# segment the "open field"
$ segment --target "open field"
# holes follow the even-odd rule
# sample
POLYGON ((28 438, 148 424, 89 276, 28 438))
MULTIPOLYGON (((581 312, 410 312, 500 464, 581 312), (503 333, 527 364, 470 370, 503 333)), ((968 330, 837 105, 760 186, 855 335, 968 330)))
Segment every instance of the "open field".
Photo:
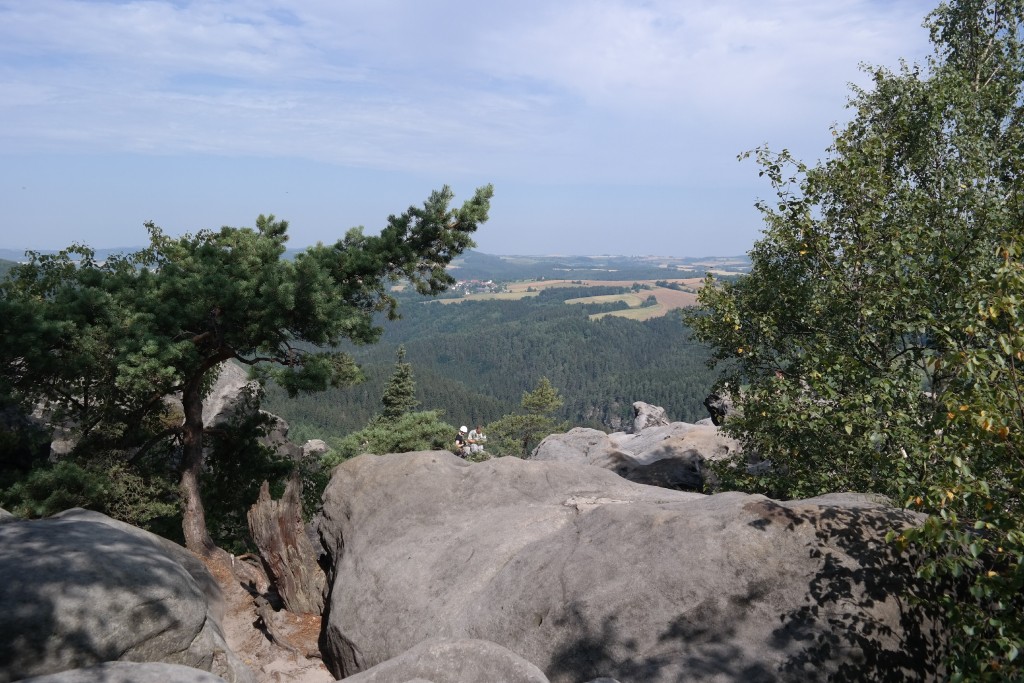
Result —
MULTIPOLYGON (((556 287, 603 286, 613 286, 630 287, 634 284, 648 285, 654 288, 655 280, 570 280, 566 279, 556 280, 529 280, 506 283, 510 292, 523 292, 531 288, 537 290, 556 287)), ((683 279, 663 278, 664 281, 676 283, 690 290, 695 293, 703 283, 703 278, 689 278, 683 279)))
MULTIPOLYGON (((565 303, 570 304, 590 304, 613 303, 620 302, 631 308, 634 307, 639 307, 650 294, 643 296, 637 293, 628 293, 576 298, 566 300, 565 303)), ((646 293, 649 290, 642 290, 646 293)))
POLYGON ((437 299, 438 302, 444 304, 456 303, 461 301, 474 300, 515 300, 535 296, 540 292, 536 291, 524 291, 515 291, 496 293, 469 294, 456 298, 447 298, 437 299))
POLYGON ((472 294, 457 298, 439 299, 441 303, 447 304, 467 300, 514 300, 537 295, 541 290, 562 287, 600 287, 605 286, 630 287, 635 284, 645 285, 651 288, 627 293, 570 299, 565 303, 597 303, 620 302, 629 307, 619 311, 596 314, 590 317, 595 319, 610 315, 640 320, 663 316, 673 309, 693 306, 696 302, 696 293, 703 282, 702 278, 674 279, 665 277, 664 281, 675 283, 686 288, 686 291, 654 286, 655 280, 624 280, 618 281, 596 280, 530 280, 511 282, 506 285, 509 291, 500 293, 472 294), (640 308, 641 304, 652 294, 657 300, 658 305, 640 308))

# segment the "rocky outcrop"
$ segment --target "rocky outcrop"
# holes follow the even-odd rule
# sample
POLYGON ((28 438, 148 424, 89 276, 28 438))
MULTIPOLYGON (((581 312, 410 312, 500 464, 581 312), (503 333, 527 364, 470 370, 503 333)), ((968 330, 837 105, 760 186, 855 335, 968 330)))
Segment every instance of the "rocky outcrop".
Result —
POLYGON ((349 683, 411 683, 415 681, 431 683, 480 683, 486 681, 500 681, 504 683, 548 683, 548 679, 538 668, 504 647, 487 641, 430 639, 422 642, 396 657, 346 679, 349 683))
POLYGON ((58 673, 24 679, 19 683, 225 683, 224 679, 208 672, 186 666, 158 663, 109 662, 95 666, 65 671, 58 673))
POLYGON ((892 554, 884 535, 918 520, 910 513, 853 493, 787 503, 735 492, 709 496, 635 484, 604 469, 578 464, 504 458, 473 464, 441 451, 354 458, 335 468, 317 527, 331 560, 331 591, 321 643, 325 661, 336 676, 355 674, 392 659, 431 638, 496 642, 540 668, 553 683, 611 678, 623 681, 800 681, 878 678, 924 680, 937 679, 932 624, 899 597, 914 573, 892 554))
POLYGON ((661 426, 665 426, 670 423, 666 411, 662 408, 658 406, 654 406, 641 401, 633 402, 634 417, 633 426, 633 433, 639 432, 648 427, 661 426))
MULTIPOLYGON (((258 382, 249 380, 247 371, 233 362, 225 362, 221 366, 213 387, 203 402, 203 418, 205 427, 228 426, 234 421, 249 414, 258 409, 258 398, 263 391, 258 382)), ((260 438, 260 443, 272 449, 277 455, 295 460, 302 459, 303 447, 288 440, 289 425, 283 418, 261 410, 260 413, 267 422, 266 434, 260 438)))
POLYGON ((250 397, 259 395, 262 390, 258 382, 249 380, 247 371, 234 362, 224 362, 220 367, 213 386, 203 401, 203 421, 206 426, 231 423, 241 412, 248 410, 250 397))
POLYGON ((657 420, 632 434, 618 432, 609 435, 596 429, 576 428, 564 434, 551 435, 544 439, 529 457, 534 460, 586 464, 606 468, 631 481, 681 490, 703 491, 707 475, 706 463, 731 457, 740 451, 739 443, 720 432, 718 428, 711 425, 695 425, 679 422, 660 424, 657 420))
POLYGON ((727 417, 731 414, 735 413, 735 408, 733 399, 727 384, 723 389, 706 397, 703 403, 709 413, 711 423, 716 426, 722 425, 727 417))
POLYGON ((155 662, 178 664, 213 672, 231 683, 251 683, 253 674, 229 651, 218 623, 222 607, 217 582, 194 556, 167 540, 93 512, 75 510, 44 520, 14 521, 0 525, 0 604, 4 605, 4 617, 0 622, 0 683, 94 665, 110 661, 155 662))
POLYGON ((318 458, 327 453, 330 449, 328 445, 323 440, 317 439, 312 439, 305 442, 302 446, 302 452, 303 458, 318 458))

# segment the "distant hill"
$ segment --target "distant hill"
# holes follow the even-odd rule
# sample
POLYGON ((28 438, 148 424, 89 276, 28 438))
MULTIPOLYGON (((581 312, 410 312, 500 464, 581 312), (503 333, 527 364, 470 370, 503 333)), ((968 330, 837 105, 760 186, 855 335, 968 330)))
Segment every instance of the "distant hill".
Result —
MULTIPOLYGON (((726 274, 739 274, 749 271, 749 260, 746 256, 724 257, 603 256, 524 256, 492 255, 470 250, 453 261, 449 271, 459 280, 485 280, 506 281, 540 279, 628 280, 653 280, 671 278, 701 277, 709 270, 726 274)), ((142 247, 95 248, 96 257, 101 260, 112 254, 122 254, 137 251, 142 247)), ((21 262, 25 260, 25 250, 0 249, 0 259, 21 262)), ((285 254, 286 258, 292 258, 303 249, 289 249, 285 254)), ((51 254, 59 250, 39 250, 40 253, 51 254)))
POLYGON ((749 261, 746 256, 726 257, 605 256, 499 256, 470 251, 453 261, 449 270, 458 280, 499 280, 503 281, 535 279, 626 280, 653 280, 671 278, 701 277, 709 270, 726 273, 739 274, 749 271, 749 261))
POLYGON ((17 263, 13 261, 2 258, 0 258, 0 280, 5 279, 8 273, 17 263))
MULTIPOLYGON (((0 248, 0 260, 6 260, 18 262, 22 262, 26 261, 25 255, 27 251, 36 251, 42 254, 54 254, 60 251, 56 249, 41 249, 37 250, 23 249, 0 248)), ((102 260, 113 254, 125 254, 141 250, 142 247, 137 246, 135 247, 126 247, 94 248, 97 260, 102 260)))

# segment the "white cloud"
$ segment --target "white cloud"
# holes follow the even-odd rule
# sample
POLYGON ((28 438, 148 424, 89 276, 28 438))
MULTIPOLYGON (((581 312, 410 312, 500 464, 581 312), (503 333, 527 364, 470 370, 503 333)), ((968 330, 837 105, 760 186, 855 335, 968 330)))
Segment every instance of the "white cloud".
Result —
POLYGON ((500 181, 572 185, 659 185, 700 197, 699 188, 750 187, 751 168, 739 169, 734 155, 762 143, 789 147, 803 157, 819 155, 828 143, 828 124, 843 117, 847 80, 865 81, 856 68, 860 61, 894 65, 899 57, 918 57, 926 47, 926 33, 918 26, 934 1, 821 0, 489 0, 218 0, 0 0, 0 148, 10 155, 57 151, 81 154, 185 155, 199 153, 253 160, 270 157, 313 160, 343 166, 500 181))
POLYGON ((14 143, 29 146, 25 126, 35 135, 67 142, 67 128, 77 128, 77 139, 134 148, 159 148, 162 135, 169 150, 182 146, 224 153, 295 154, 347 163, 415 167, 428 158, 434 165, 464 167, 475 149, 484 154, 549 147, 563 141, 571 151, 602 141, 577 139, 575 130, 629 130, 631 124, 678 134, 687 127, 707 131, 710 123, 724 126, 714 137, 765 129, 764 125, 820 117, 840 103, 858 59, 880 55, 891 62, 923 11, 913 3, 896 3, 897 9, 856 0, 834 3, 787 0, 759 3, 740 0, 700 3, 569 0, 565 2, 427 3, 391 1, 372 3, 312 1, 291 3, 288 12, 269 0, 206 2, 36 0, 31 3, 0 3, 0 54, 5 102, 0 110, 14 143), (111 136, 110 122, 117 122, 121 136, 111 136))

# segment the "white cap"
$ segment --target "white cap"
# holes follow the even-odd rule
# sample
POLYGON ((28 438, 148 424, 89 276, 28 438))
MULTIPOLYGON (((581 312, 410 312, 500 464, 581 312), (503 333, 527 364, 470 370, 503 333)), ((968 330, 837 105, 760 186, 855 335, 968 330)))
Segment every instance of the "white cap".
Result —
POLYGON ((461 426, 459 431, 464 433, 469 431, 468 430, 466 426, 461 426))

